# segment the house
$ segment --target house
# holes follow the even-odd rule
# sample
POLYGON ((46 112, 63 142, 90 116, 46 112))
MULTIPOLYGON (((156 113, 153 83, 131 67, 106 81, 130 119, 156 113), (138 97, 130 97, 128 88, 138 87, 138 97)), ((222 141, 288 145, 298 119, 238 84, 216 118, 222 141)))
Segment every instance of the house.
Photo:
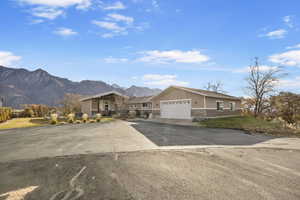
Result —
POLYGON ((127 104, 129 112, 130 111, 136 111, 138 116, 149 116, 150 113, 152 113, 152 105, 151 98, 154 96, 147 96, 143 97, 132 97, 128 100, 127 104))
POLYGON ((155 96, 145 97, 128 97, 117 92, 113 91, 82 99, 82 112, 93 115, 97 113, 108 114, 106 115, 120 112, 127 113, 132 110, 136 111, 138 115, 149 115, 151 112, 153 118, 182 119, 188 119, 203 118, 216 117, 240 115, 241 99, 236 97, 216 92, 198 89, 176 86, 171 86, 155 96))
POLYGON ((100 113, 105 116, 108 115, 125 112, 127 111, 127 107, 126 103, 129 98, 129 97, 120 93, 116 91, 109 91, 111 92, 107 92, 92 96, 81 99, 81 109, 82 113, 86 113, 90 116, 92 116, 98 113, 100 113))
POLYGON ((176 119, 188 119, 199 118, 216 117, 227 116, 240 115, 240 109, 241 101, 239 98, 224 94, 216 92, 198 89, 176 86, 170 86, 159 94, 155 96, 151 99, 152 103, 152 113, 153 117, 165 118, 176 119))

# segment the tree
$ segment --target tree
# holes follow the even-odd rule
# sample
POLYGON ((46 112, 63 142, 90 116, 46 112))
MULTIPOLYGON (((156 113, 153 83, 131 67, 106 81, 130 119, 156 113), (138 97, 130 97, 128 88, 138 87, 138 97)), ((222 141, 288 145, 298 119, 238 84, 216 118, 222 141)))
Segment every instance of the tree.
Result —
POLYGON ((66 93, 63 99, 60 103, 62 106, 62 110, 64 114, 75 113, 79 113, 81 111, 81 107, 80 100, 82 97, 82 96, 78 94, 66 93))
POLYGON ((227 92, 223 90, 223 83, 221 81, 217 81, 215 82, 209 82, 204 86, 204 90, 205 89, 209 91, 211 91, 223 93, 227 93, 227 92))
POLYGON ((280 117, 285 121, 290 124, 295 124, 300 121, 300 95, 289 92, 281 92, 279 95, 271 97, 271 106, 274 113, 275 111, 276 116, 280 117))
POLYGON ((248 85, 246 89, 248 90, 249 94, 253 100, 254 106, 254 116, 256 117, 263 112, 264 108, 267 106, 266 103, 267 97, 268 97, 275 92, 276 85, 278 84, 279 78, 283 76, 282 71, 280 67, 270 67, 266 69, 260 68, 258 60, 258 58, 255 58, 255 62, 253 66, 250 66, 249 71, 249 75, 246 79, 248 85))

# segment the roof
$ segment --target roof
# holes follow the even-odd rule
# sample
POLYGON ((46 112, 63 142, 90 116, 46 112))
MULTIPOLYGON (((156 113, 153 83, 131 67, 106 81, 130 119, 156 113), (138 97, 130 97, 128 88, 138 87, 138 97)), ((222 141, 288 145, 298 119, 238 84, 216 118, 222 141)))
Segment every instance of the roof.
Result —
POLYGON ((175 88, 187 91, 192 93, 197 94, 204 96, 218 98, 227 99, 236 100, 240 100, 240 98, 232 96, 225 94, 220 93, 212 91, 205 90, 192 88, 185 87, 179 86, 170 86, 159 94, 153 97, 154 98, 158 96, 168 89, 171 88, 175 88))
POLYGON ((154 96, 144 96, 142 97, 130 97, 128 102, 129 104, 138 103, 144 103, 151 102, 151 98, 154 96))
POLYGON ((129 97, 120 93, 116 91, 110 91, 102 93, 95 95, 91 96, 80 99, 80 101, 83 101, 91 99, 98 98, 109 95, 114 94, 125 98, 129 98, 129 97))

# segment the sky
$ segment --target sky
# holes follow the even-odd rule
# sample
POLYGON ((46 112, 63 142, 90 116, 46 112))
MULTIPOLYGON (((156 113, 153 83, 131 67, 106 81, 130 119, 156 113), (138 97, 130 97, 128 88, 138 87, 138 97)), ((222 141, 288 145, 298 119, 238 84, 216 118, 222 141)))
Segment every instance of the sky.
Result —
POLYGON ((300 92, 300 0, 254 0, 250 1, 234 0, 96 0, 0 0, 0 65, 16 68, 24 68, 30 70, 41 68, 54 75, 67 78, 74 81, 88 80, 101 80, 111 84, 115 83, 121 86, 128 87, 132 85, 144 86, 163 89, 171 85, 178 85, 196 88, 202 88, 209 82, 221 81, 229 94, 239 96, 246 96, 245 85, 249 65, 253 64, 254 58, 258 57, 263 70, 281 66, 288 75, 282 78, 277 89, 287 91, 300 92))

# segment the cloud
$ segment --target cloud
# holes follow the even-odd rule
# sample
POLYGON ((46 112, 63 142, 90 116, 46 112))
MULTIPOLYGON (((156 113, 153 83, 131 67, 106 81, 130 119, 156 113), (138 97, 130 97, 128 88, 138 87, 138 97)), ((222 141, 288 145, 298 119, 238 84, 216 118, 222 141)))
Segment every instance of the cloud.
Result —
POLYGON ((119 22, 119 21, 124 22, 128 24, 132 24, 134 22, 134 18, 122 15, 120 14, 113 13, 106 15, 109 16, 105 19, 110 20, 111 20, 119 22))
POLYGON ((59 16, 64 14, 64 11, 56 8, 46 7, 36 7, 31 10, 31 14, 34 16, 42 18, 45 18, 51 20, 55 19, 59 16))
POLYGON ((120 32, 125 30, 125 28, 121 27, 117 24, 115 22, 111 22, 101 21, 94 20, 93 19, 92 24, 94 24, 100 27, 105 29, 114 31, 115 32, 120 32))
POLYGON ((277 29, 279 30, 275 30, 262 35, 260 36, 265 37, 267 37, 271 39, 279 39, 284 38, 287 33, 287 31, 283 29, 277 29))
POLYGON ((143 31, 150 26, 146 23, 142 23, 138 25, 133 24, 134 22, 134 18, 132 17, 127 16, 115 13, 110 13, 102 20, 95 20, 91 21, 91 23, 96 25, 111 32, 109 32, 101 34, 101 37, 106 38, 112 38, 116 36, 124 35, 128 35, 129 30, 143 31))
POLYGON ((292 66, 300 66, 300 50, 293 50, 285 52, 279 54, 275 54, 270 56, 269 59, 271 62, 276 63, 281 65, 292 66))
POLYGON ((92 5, 91 0, 19 0, 19 2, 23 4, 36 5, 50 7, 65 7, 76 6, 77 9, 84 9, 92 5))
MULTIPOLYGON (((271 70, 275 70, 279 68, 275 66, 261 65, 259 67, 260 71, 264 72, 265 71, 271 70)), ((237 73, 246 73, 250 72, 250 67, 245 67, 243 68, 231 70, 234 72, 237 73)))
POLYGON ((172 62, 179 63, 202 63, 207 61, 211 59, 209 57, 205 55, 200 53, 201 52, 196 50, 186 51, 176 50, 162 51, 156 50, 153 50, 149 51, 145 51, 140 54, 144 55, 136 60, 141 62, 158 63, 168 63, 172 62))
POLYGON ((284 16, 283 19, 284 23, 290 28, 293 28, 294 26, 293 22, 292 21, 292 16, 284 16))
POLYGON ((144 84, 153 86, 162 87, 166 87, 172 85, 186 86, 190 84, 189 83, 185 81, 181 81, 177 80, 177 76, 175 75, 169 75, 151 74, 147 74, 143 76, 142 79, 144 82, 144 84))
POLYGON ((68 28, 62 28, 64 27, 60 28, 58 28, 55 32, 54 30, 54 34, 56 34, 62 36, 68 36, 77 35, 78 33, 74 31, 73 30, 68 28))
POLYGON ((124 63, 128 62, 128 59, 126 58, 120 58, 108 57, 103 59, 104 62, 113 64, 116 63, 124 63))
POLYGON ((105 10, 122 10, 127 8, 125 6, 122 2, 118 1, 117 2, 110 4, 102 5, 102 9, 105 10))
POLYGON ((57 17, 62 15, 65 14, 65 9, 72 6, 76 6, 74 7, 79 10, 84 10, 89 8, 92 4, 92 0, 16 0, 22 5, 26 5, 31 6, 29 10, 30 14, 36 17, 52 20, 56 19, 57 17))
POLYGON ((300 43, 298 44, 297 44, 293 46, 286 47, 286 49, 296 49, 300 48, 300 43))
POLYGON ((12 52, 6 51, 0 51, 0 65, 7 66, 9 66, 15 62, 21 60, 22 57, 14 55, 12 52))
POLYGON ((300 88, 300 76, 298 76, 294 79, 285 79, 279 80, 278 85, 278 87, 283 88, 298 88, 296 89, 300 88))

